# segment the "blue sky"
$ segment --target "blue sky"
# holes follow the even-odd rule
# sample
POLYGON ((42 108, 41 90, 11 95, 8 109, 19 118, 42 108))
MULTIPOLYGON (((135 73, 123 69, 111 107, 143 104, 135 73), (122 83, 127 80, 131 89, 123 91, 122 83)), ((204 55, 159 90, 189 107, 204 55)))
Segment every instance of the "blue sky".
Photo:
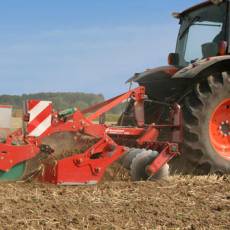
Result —
POLYGON ((19 0, 0 1, 0 73, 1 79, 0 94, 16 94, 42 92, 73 91, 101 93, 108 97, 115 95, 124 91, 129 87, 124 82, 135 73, 152 67, 167 64, 167 54, 175 49, 176 35, 178 31, 178 22, 171 17, 171 13, 179 11, 201 1, 197 0, 162 0, 158 3, 154 0, 19 0))

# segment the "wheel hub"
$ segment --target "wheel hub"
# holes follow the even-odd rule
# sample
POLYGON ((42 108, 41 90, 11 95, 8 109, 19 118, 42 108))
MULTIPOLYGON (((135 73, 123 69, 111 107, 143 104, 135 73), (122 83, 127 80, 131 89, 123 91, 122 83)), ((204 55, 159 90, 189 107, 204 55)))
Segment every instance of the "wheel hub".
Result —
POLYGON ((211 117, 209 125, 209 131, 210 141, 217 154, 218 154, 222 157, 230 161, 230 98, 223 100, 215 109, 211 116, 211 117))
POLYGON ((223 121, 222 124, 220 126, 220 133, 225 136, 230 136, 230 127, 229 122, 227 119, 224 123, 223 121))

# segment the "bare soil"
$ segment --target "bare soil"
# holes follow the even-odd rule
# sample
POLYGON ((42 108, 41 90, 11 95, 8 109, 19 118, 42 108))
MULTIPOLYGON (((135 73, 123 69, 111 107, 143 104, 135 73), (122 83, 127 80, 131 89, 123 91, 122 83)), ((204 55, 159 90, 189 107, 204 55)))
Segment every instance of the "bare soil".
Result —
MULTIPOLYGON (((172 176, 167 181, 149 182, 140 182, 136 183, 130 182, 129 173, 117 164, 107 171, 104 179, 99 185, 93 186, 58 186, 47 184, 42 184, 37 182, 17 183, 0 183, 0 229, 8 229, 63 229, 67 230, 78 229, 158 229, 186 229, 190 230, 201 229, 230 229, 230 176, 222 177, 210 176, 196 177, 172 176)), ((13 123, 20 125, 17 119, 13 123)))
POLYGON ((0 229, 110 229, 218 229, 230 229, 230 177, 224 177, 218 178, 213 176, 207 177, 183 177, 178 176, 172 177, 167 181, 151 182, 143 182, 135 183, 127 181, 103 182, 96 186, 75 187, 73 186, 56 186, 48 184, 42 184, 35 182, 4 184, 0 184, 0 229))

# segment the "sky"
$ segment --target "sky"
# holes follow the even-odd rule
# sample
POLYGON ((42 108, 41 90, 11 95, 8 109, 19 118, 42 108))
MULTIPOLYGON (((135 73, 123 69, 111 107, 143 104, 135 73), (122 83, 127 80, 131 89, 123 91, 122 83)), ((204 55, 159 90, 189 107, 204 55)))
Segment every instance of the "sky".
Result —
POLYGON ((176 38, 179 27, 178 21, 171 16, 171 12, 179 12, 188 7, 202 1, 196 0, 162 0, 158 3, 154 0, 19 0, 1 0, 0 5, 0 74, 1 78, 0 89, 0 94, 16 94, 44 92, 73 92, 102 93, 107 98, 126 91, 129 87, 124 82, 134 74, 157 66, 166 65, 168 53, 175 51, 176 38))

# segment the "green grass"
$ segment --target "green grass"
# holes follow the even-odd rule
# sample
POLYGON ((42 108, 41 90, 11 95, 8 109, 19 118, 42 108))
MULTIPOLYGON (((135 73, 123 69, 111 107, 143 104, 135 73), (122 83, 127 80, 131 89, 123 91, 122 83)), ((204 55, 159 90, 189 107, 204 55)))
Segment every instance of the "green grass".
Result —
POLYGON ((106 121, 109 122, 117 122, 120 116, 119 114, 106 114, 106 121))

